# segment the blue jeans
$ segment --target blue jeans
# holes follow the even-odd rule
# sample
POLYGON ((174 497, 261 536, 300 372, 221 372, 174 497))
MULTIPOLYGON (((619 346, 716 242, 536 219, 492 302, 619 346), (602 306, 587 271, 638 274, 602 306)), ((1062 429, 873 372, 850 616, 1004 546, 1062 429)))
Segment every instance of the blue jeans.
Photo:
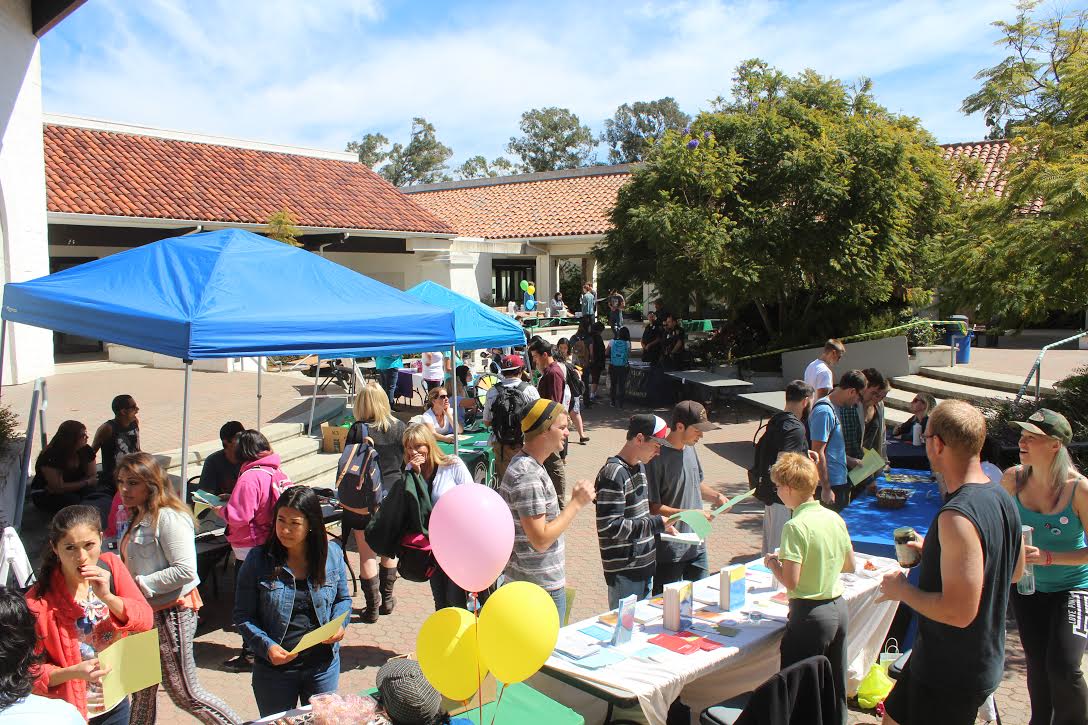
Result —
POLYGON ((604 575, 607 586, 608 600, 610 609, 617 609, 619 600, 634 593, 639 601, 650 597, 653 580, 652 575, 648 577, 633 578, 623 574, 612 573, 604 575))
POLYGON ((395 368, 382 369, 378 371, 379 378, 381 386, 387 393, 391 406, 394 402, 399 370, 395 368))
POLYGON ((89 719, 89 725, 128 725, 130 717, 130 703, 127 697, 116 706, 112 710, 89 719))
POLYGON ((337 653, 328 664, 323 663, 314 667, 292 668, 288 665, 276 667, 266 663, 259 658, 255 660, 252 673, 252 687, 261 718, 292 709, 299 705, 308 705, 311 695, 337 691, 340 668, 339 657, 337 653))
POLYGON ((556 606, 559 616, 559 623, 561 628, 565 624, 566 612, 566 588, 560 588, 562 589, 548 592, 556 606))
POLYGON ((697 581, 709 576, 709 567, 706 549, 704 547, 695 558, 678 562, 671 562, 663 560, 659 549, 652 589, 654 595, 660 594, 666 584, 682 581, 697 581))

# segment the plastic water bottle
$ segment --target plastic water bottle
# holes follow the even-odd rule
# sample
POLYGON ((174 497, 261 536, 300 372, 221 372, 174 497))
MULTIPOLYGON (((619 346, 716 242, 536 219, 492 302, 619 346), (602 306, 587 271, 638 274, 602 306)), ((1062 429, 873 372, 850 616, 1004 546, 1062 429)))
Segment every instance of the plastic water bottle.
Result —
MULTIPOLYGON (((1035 582, 1032 564, 1026 564, 1022 577, 1017 583, 1017 591, 1023 595, 1030 595, 1035 593, 1035 582)), ((1023 545, 1028 546, 1032 546, 1033 534, 1033 526, 1022 525, 1023 545)))
POLYGON ((912 446, 923 446, 923 431, 921 423, 916 420, 913 425, 912 430, 912 446))
MULTIPOLYGON (((86 690, 88 697, 87 707, 88 715, 92 717, 104 713, 104 706, 101 704, 103 689, 101 682, 94 683, 89 681, 86 686, 86 690), (96 700, 93 704, 89 700, 96 700)), ((81 660, 85 661, 96 657, 97 656, 93 648, 88 644, 81 642, 79 645, 81 660)))
POLYGON ((122 505, 118 505, 116 517, 116 532, 115 547, 119 548, 122 540, 130 525, 130 516, 127 508, 122 505))

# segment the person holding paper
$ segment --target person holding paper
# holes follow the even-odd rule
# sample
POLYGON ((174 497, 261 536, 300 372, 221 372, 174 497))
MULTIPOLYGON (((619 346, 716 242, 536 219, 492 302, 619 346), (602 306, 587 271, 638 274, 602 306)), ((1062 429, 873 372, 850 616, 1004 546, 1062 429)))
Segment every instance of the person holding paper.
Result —
POLYGON ((307 485, 288 488, 278 499, 273 510, 274 533, 264 544, 250 551, 239 573, 233 620, 248 650, 255 653, 252 678, 252 687, 261 717, 308 704, 311 696, 337 690, 339 675, 339 643, 345 633, 351 606, 344 554, 339 545, 327 539, 319 497, 307 485), (343 622, 336 632, 315 646, 300 650, 295 649, 308 633, 341 618, 343 622))
MULTIPOLYGON (((728 498, 704 482, 702 466, 694 447, 708 431, 717 430, 718 426, 709 421, 705 407, 696 401, 682 401, 672 409, 672 427, 667 437, 669 447, 661 447, 659 455, 645 465, 648 487, 649 510, 651 514, 670 517, 685 510, 697 511, 703 514, 703 500, 714 502, 715 506, 725 505, 728 498)), ((652 590, 655 595, 661 593, 665 584, 683 580, 697 581, 710 575, 705 542, 693 545, 658 540, 657 545, 657 559, 652 590)), ((676 527, 682 534, 693 530, 687 524, 677 522, 676 527)))
MULTIPOLYGON (((126 455, 117 466, 115 474, 119 494, 132 523, 121 540, 119 548, 123 560, 153 610, 165 687, 174 704, 204 723, 233 725, 243 721, 223 701, 206 691, 198 681, 192 648, 197 626, 197 612, 202 605, 198 585, 194 524, 192 514, 175 492, 164 471, 152 455, 143 452, 126 455)), ((135 693, 132 700, 132 722, 154 723, 156 719, 157 685, 135 693)))
POLYGON ((97 653, 122 636, 150 630, 154 626, 152 610, 128 570, 116 555, 101 552, 101 520, 97 510, 88 506, 77 505, 64 508, 51 521, 48 532, 48 546, 44 549, 38 573, 39 581, 26 593, 27 604, 36 618, 35 629, 39 639, 34 652, 42 657, 40 664, 31 667, 35 693, 64 700, 74 705, 92 725, 125 725, 129 723, 130 707, 127 698, 107 712, 103 712, 102 679, 111 671, 99 663, 97 653))
POLYGON ((38 639, 35 629, 35 619, 22 595, 12 589, 0 587, 0 721, 10 725, 37 725, 42 722, 51 725, 84 725, 84 719, 74 706, 60 699, 40 696, 32 693, 34 678, 30 668, 36 661, 34 650, 38 639))
POLYGON ((783 453, 771 468, 771 477, 784 504, 793 511, 793 517, 783 527, 780 553, 765 556, 764 563, 776 579, 786 587, 789 599, 789 616, 780 649, 782 669, 814 655, 824 655, 830 660, 842 721, 846 722, 847 708, 846 671, 847 667, 846 644, 849 614, 839 573, 855 571, 855 561, 847 527, 838 514, 824 507, 813 498, 819 479, 817 467, 808 457, 795 453, 783 453))

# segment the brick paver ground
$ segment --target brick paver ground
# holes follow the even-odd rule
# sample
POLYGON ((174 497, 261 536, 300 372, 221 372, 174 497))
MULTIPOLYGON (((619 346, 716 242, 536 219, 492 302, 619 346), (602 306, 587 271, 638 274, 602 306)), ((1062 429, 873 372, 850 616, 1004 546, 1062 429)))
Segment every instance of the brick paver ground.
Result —
MULTIPOLYGON (((50 379, 50 427, 69 416, 95 424, 107 418, 109 399, 119 391, 132 392, 140 403, 145 449, 160 450, 176 447, 180 438, 181 372, 128 367, 98 372, 55 376, 50 379)), ((376 670, 388 657, 413 650, 416 632, 434 608, 428 586, 400 581, 397 586, 398 604, 396 612, 373 625, 361 624, 356 614, 341 650, 342 663, 341 690, 356 691, 372 686, 376 670)), ((236 653, 239 635, 224 630, 233 603, 228 576, 221 575, 220 597, 213 599, 209 590, 194 650, 201 680, 207 688, 224 699, 243 717, 257 717, 248 674, 232 674, 221 669, 221 663, 236 653)), ((244 421, 253 417, 254 375, 193 374, 193 441, 213 440, 222 421, 236 416, 244 421)), ((723 428, 705 435, 699 452, 708 480, 729 495, 745 490, 745 466, 750 462, 751 440, 758 424, 758 413, 741 412, 739 419, 730 414, 720 418, 723 428)), ((606 608, 606 597, 591 509, 582 511, 567 535, 567 571, 569 584, 578 590, 572 618, 587 617, 606 608)), ((621 447, 627 417, 631 412, 598 405, 584 413, 591 440, 587 446, 571 445, 567 473, 573 478, 593 478, 605 459, 621 447)), ((750 503, 723 517, 715 525, 708 541, 711 568, 758 554, 761 526, 761 509, 750 503)), ((1004 723, 1027 723, 1028 708, 1022 654, 1014 629, 1010 628, 1005 680, 998 694, 1004 723)), ((294 375, 267 375, 264 384, 266 420, 278 420, 306 406, 298 395, 308 391, 306 378, 294 375)), ((160 690, 159 724, 194 723, 194 717, 176 708, 160 690)), ((4 402, 17 404, 29 399, 27 386, 4 388, 4 402)), ((850 723, 878 723, 872 714, 852 709, 850 723)), ((362 596, 355 598, 355 606, 362 606, 362 596)))

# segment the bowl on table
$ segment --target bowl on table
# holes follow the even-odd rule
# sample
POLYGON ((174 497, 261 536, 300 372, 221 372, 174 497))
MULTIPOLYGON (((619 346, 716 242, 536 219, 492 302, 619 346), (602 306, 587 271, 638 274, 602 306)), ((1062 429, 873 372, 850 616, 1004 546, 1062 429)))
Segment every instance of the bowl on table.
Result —
POLYGON ((897 509, 905 506, 913 491, 904 488, 886 487, 879 489, 876 493, 877 506, 881 508, 890 509, 897 509))

